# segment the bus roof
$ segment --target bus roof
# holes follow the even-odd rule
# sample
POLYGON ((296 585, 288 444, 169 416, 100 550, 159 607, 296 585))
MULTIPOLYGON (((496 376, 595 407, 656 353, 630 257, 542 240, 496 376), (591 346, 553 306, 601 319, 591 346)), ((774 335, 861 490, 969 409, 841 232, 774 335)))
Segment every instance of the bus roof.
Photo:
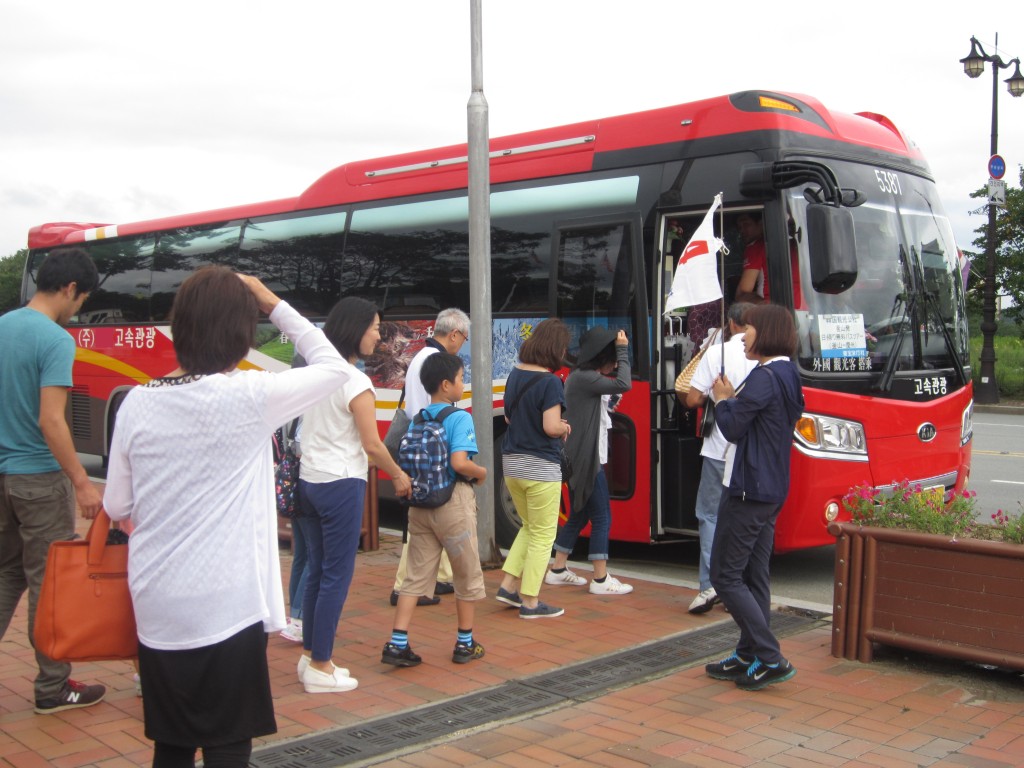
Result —
MULTIPOLYGON (((854 145, 896 158, 928 170, 918 149, 887 117, 874 113, 841 114, 828 111, 819 101, 803 95, 764 91, 745 91, 690 103, 490 139, 490 175, 492 184, 593 170, 597 156, 621 153, 624 165, 629 152, 659 146, 669 148, 691 146, 703 139, 739 134, 758 134, 744 149, 757 149, 755 142, 775 141, 771 146, 783 146, 781 136, 791 136, 784 144, 791 149, 814 140, 854 145)), ((344 164, 328 172, 296 197, 117 225, 73 222, 48 223, 30 229, 28 245, 34 249, 256 217, 365 201, 465 188, 468 176, 467 144, 462 144, 344 164)), ((691 156, 678 148, 675 157, 691 156)))

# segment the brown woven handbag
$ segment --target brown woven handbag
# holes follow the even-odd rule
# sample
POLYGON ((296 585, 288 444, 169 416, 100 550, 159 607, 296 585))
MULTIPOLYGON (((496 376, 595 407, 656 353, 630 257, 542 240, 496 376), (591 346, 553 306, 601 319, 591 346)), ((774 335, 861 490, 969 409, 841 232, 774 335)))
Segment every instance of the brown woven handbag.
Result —
POLYGON ((691 387, 691 382, 692 378, 695 373, 700 361, 708 349, 715 341, 719 332, 720 331, 716 330, 701 349, 692 358, 677 377, 675 381, 674 388, 677 394, 684 399, 691 387))

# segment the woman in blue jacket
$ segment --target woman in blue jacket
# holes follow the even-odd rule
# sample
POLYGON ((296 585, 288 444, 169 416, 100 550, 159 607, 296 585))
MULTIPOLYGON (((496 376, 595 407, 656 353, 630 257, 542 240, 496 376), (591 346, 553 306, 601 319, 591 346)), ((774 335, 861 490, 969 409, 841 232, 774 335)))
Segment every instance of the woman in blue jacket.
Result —
POLYGON ((752 307, 743 317, 748 326, 744 334, 745 355, 758 363, 737 393, 726 377, 719 377, 714 384, 716 423, 728 441, 735 444, 735 454, 726 458, 725 483, 711 555, 711 582, 741 631, 735 652, 722 661, 705 666, 709 677, 734 681, 740 688, 757 689, 792 678, 796 669, 782 656, 778 640, 770 630, 770 590, 769 559, 772 551, 776 517, 788 493, 792 432, 804 406, 798 371, 790 359, 797 347, 796 329, 790 311, 778 305, 766 304, 752 307))

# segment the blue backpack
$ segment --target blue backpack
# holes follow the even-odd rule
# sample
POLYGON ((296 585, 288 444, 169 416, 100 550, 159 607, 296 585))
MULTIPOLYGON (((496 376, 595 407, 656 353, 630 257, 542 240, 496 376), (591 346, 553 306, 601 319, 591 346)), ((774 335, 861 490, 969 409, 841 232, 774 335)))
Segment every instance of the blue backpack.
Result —
POLYGON ((448 438, 443 423, 448 416, 459 409, 454 406, 447 406, 433 416, 425 409, 415 416, 400 443, 398 459, 399 467, 409 475, 412 481, 412 496, 408 499, 402 499, 403 503, 422 508, 436 508, 446 503, 452 496, 456 480, 449 471, 450 461, 450 450, 448 438))

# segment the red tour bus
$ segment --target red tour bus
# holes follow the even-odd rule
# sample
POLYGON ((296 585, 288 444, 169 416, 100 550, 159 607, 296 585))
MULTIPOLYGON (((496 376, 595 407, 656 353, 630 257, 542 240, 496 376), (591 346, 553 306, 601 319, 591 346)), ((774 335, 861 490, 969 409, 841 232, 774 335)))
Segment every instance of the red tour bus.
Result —
MULTIPOLYGON (((949 494, 964 489, 970 471, 972 402, 964 296, 957 248, 928 167, 919 151, 888 118, 873 113, 837 114, 805 95, 747 91, 691 103, 491 140, 494 454, 500 456, 504 382, 522 340, 543 317, 559 316, 578 334, 595 324, 628 330, 635 382, 614 415, 608 475, 613 503, 613 539, 654 543, 697 535, 694 504, 701 463, 695 416, 673 396, 673 379, 693 354, 697 312, 662 312, 679 253, 719 191, 724 195, 725 285, 730 299, 743 268, 743 247, 735 222, 741 213, 761 214, 770 299, 795 311, 806 410, 793 435, 791 492, 777 522, 777 552, 832 543, 826 523, 846 515, 839 501, 851 486, 867 482, 881 489, 906 478, 949 494)), ((195 267, 214 262, 257 275, 305 315, 320 319, 341 296, 358 295, 376 302, 385 321, 382 347, 366 366, 376 385, 382 433, 394 412, 408 360, 422 344, 439 309, 469 306, 467 151, 464 144, 344 165, 325 174, 297 197, 123 225, 54 222, 31 229, 22 297, 33 294, 35 270, 50 248, 73 244, 87 247, 100 269, 101 283, 69 330, 78 346, 69 415, 78 451, 106 455, 118 406, 128 389, 175 367, 167 317, 176 288, 195 267)), ((269 369, 290 364, 291 346, 270 329, 246 363, 269 369)), ((501 480, 499 460, 495 487, 497 541, 508 546, 519 523, 501 480)))

